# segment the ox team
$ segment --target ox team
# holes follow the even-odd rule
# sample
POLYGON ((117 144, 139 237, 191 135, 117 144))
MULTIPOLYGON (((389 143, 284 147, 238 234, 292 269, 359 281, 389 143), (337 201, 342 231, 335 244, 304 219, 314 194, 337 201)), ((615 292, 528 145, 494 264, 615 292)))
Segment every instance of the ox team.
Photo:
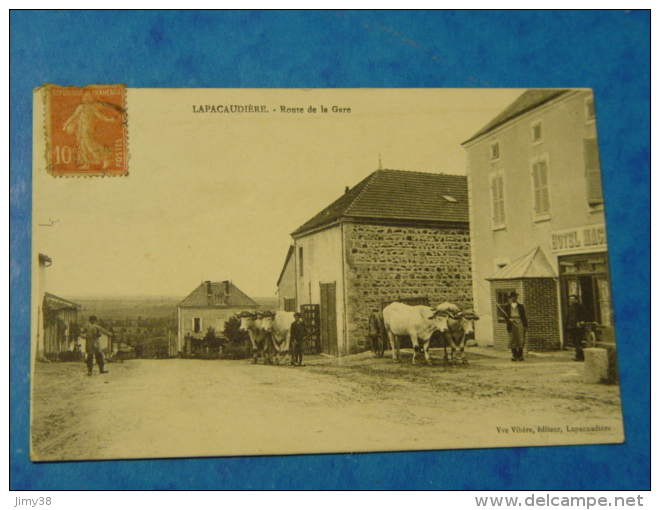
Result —
POLYGON ((253 350, 253 364, 256 364, 259 356, 263 356, 265 364, 279 364, 282 359, 288 356, 290 365, 302 365, 302 344, 306 334, 305 328, 301 320, 302 314, 282 311, 272 312, 268 311, 260 312, 244 311, 237 315, 241 319, 240 330, 249 332, 253 350))
POLYGON ((445 302, 433 308, 422 305, 412 306, 397 302, 390 304, 383 309, 383 320, 393 354, 394 361, 399 362, 399 340, 401 336, 410 336, 413 347, 413 354, 412 363, 416 364, 417 353, 423 353, 427 364, 432 364, 429 349, 431 339, 436 331, 442 335, 445 359, 454 363, 457 350, 463 363, 467 362, 464 351, 465 343, 474 333, 473 322, 479 318, 474 312, 470 311, 461 312, 456 305, 445 302), (446 352, 449 345, 450 353, 446 352))
MULTIPOLYGON (((442 336, 445 360, 451 362, 460 361, 467 363, 464 350, 466 341, 474 335, 473 321, 480 319, 472 310, 462 311, 455 305, 445 302, 433 308, 423 305, 411 306, 403 303, 395 302, 385 307, 382 313, 384 328, 387 333, 395 362, 400 362, 400 336, 410 336, 413 347, 412 364, 417 364, 417 353, 423 353, 427 364, 432 365, 429 349, 431 338, 437 331, 442 336)), ((291 365, 302 365, 303 340, 308 336, 299 313, 281 311, 273 312, 268 311, 260 312, 244 311, 237 315, 241 319, 240 330, 248 332, 253 350, 253 365, 261 355, 265 364, 279 364, 286 356, 291 365)))

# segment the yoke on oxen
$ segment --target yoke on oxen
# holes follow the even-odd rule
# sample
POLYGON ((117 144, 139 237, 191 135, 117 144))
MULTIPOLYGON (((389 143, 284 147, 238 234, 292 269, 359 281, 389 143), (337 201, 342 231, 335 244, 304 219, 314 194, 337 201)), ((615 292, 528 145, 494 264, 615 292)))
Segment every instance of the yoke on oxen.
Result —
POLYGON ((258 311, 257 312, 249 311, 244 311, 234 315, 241 320, 240 330, 248 332, 252 345, 253 359, 252 363, 256 364, 260 354, 263 356, 264 364, 272 364, 272 350, 270 337, 270 333, 262 330, 261 324, 263 317, 263 313, 258 311))
POLYGON ((383 319, 392 351, 392 360, 399 363, 400 340, 406 336, 410 337, 413 349, 412 363, 416 364, 417 353, 423 353, 428 365, 432 364, 429 352, 430 339, 436 331, 443 333, 447 331, 447 321, 450 314, 443 310, 435 309, 425 305, 415 305, 411 306, 400 302, 392 302, 383 309, 383 319))
POLYGON ((276 364, 280 362, 283 358, 290 356, 290 334, 291 326, 295 319, 293 312, 283 311, 271 312, 270 310, 262 312, 262 322, 261 329, 269 334, 269 338, 276 364))
POLYGON ((443 310, 449 315, 448 322, 448 330, 443 335, 444 360, 453 363, 457 362, 455 358, 456 351, 460 352, 460 358, 463 363, 467 363, 465 352, 466 341, 471 338, 474 338, 474 321, 479 320, 479 316, 474 311, 470 309, 462 311, 454 304, 446 302, 437 306, 435 310, 443 310), (451 348, 450 352, 448 355, 447 348, 448 344, 451 348))

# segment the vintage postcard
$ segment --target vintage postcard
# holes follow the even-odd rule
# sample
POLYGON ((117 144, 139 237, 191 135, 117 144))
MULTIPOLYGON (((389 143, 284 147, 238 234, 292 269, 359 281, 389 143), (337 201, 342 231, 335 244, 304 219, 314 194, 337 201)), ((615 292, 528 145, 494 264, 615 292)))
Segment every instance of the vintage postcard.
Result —
POLYGON ((589 89, 134 89, 116 83, 83 87, 42 86, 34 91, 32 278, 31 460, 38 461, 298 454, 615 443, 624 441, 618 375, 594 96, 589 89))

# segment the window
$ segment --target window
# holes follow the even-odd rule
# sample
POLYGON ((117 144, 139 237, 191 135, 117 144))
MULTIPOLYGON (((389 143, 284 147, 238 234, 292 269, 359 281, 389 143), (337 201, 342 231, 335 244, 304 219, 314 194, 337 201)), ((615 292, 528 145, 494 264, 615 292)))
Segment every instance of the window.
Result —
POLYGON ((500 143, 496 142, 492 144, 491 144, 490 148, 491 152, 491 160, 495 160, 499 159, 500 155, 499 148, 499 144, 500 143))
POLYGON ((595 118, 595 114, 594 103, 593 97, 592 97, 585 100, 585 108, 586 122, 589 123, 594 122, 595 118))
POLYGON ((496 307, 496 313, 498 322, 505 322, 505 314, 503 308, 508 303, 508 299, 509 293, 515 290, 514 288, 510 288, 506 289, 495 289, 496 307))
POLYGON ((539 121, 533 124, 532 125, 532 140, 533 144, 541 143, 543 140, 543 134, 542 123, 543 122, 539 121))
POLYGON ((304 275, 303 255, 303 249, 301 246, 299 249, 299 255, 298 259, 299 265, 299 275, 302 276, 304 275))
POLYGON ((505 224, 504 190, 503 174, 500 172, 491 173, 491 182, 492 214, 493 226, 494 229, 504 228, 505 224))
POLYGON ((223 297, 225 297, 221 294, 214 294, 214 305, 219 306, 219 305, 223 305, 225 304, 224 301, 223 297))
POLYGON ((603 205, 602 186, 597 142, 595 138, 584 138, 584 145, 585 174, 587 183, 587 198, 589 206, 594 207, 603 205))
POLYGON ((548 178, 548 164, 546 158, 535 158, 532 162, 532 177, 534 201, 534 212, 536 220, 549 219, 550 211, 549 189, 548 178))
POLYGON ((193 331, 194 333, 198 333, 201 332, 202 328, 202 319, 198 317, 194 318, 193 319, 193 331))
POLYGON ((296 299, 294 298, 284 298, 284 311, 296 312, 296 299))

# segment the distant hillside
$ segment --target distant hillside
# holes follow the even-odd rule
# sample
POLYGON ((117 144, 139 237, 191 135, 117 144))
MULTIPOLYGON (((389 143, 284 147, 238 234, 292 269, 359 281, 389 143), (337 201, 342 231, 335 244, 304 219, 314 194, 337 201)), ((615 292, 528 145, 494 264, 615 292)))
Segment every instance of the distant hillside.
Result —
POLYGON ((140 298, 130 297, 124 298, 72 298, 71 300, 83 306, 80 311, 83 316, 92 315, 96 315, 102 318, 137 318, 138 316, 146 318, 169 317, 175 316, 176 312, 176 307, 182 298, 166 297, 142 297, 140 298))
MULTIPOLYGON (((114 297, 110 298, 96 297, 75 297, 70 299, 82 306, 80 312, 83 318, 89 315, 96 315, 101 318, 130 318, 134 319, 139 316, 144 318, 175 317, 177 305, 184 297, 114 297)), ((255 297, 251 298, 258 303, 261 309, 278 310, 278 301, 276 297, 255 297)))
POLYGON ((252 297, 253 300, 259 304, 261 309, 270 310, 278 310, 278 297, 252 297))

